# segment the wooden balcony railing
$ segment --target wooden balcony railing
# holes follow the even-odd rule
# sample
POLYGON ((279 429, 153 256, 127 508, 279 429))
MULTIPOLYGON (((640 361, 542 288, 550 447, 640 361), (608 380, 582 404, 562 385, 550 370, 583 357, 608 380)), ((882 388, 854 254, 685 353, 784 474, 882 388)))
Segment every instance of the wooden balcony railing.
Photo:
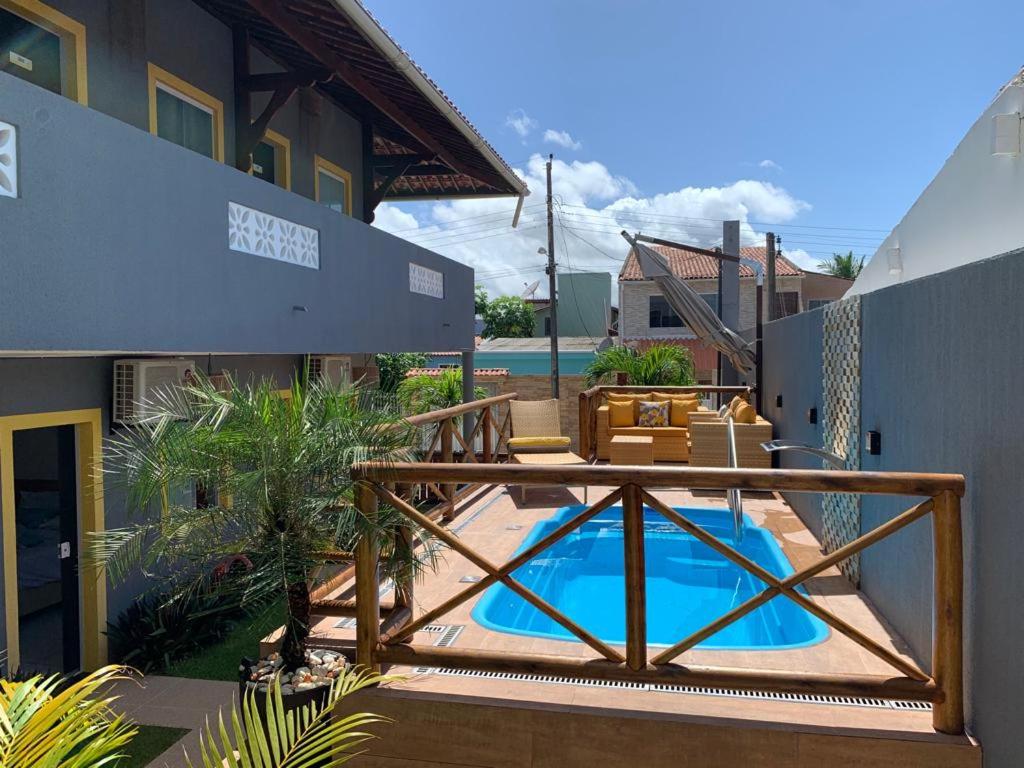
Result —
MULTIPOLYGON (((458 458, 463 463, 479 463, 488 464, 499 461, 502 456, 507 454, 507 442, 511 435, 510 411, 506 403, 518 398, 518 394, 513 392, 470 402, 443 409, 409 417, 405 420, 413 426, 428 428, 432 425, 436 425, 433 436, 423 456, 429 461, 437 455, 442 463, 451 464, 458 458), (468 413, 475 417, 475 425, 467 438, 462 435, 461 423, 468 413), (482 439, 479 455, 474 446, 478 436, 482 439), (456 443, 462 448, 456 451, 456 443)), ((479 484, 470 484, 460 488, 456 484, 428 481, 424 484, 440 499, 442 516, 447 520, 451 519, 457 503, 478 488, 479 484)))
POLYGON ((598 385, 579 393, 579 412, 580 450, 583 457, 591 461, 596 460, 597 442, 596 420, 598 408, 603 404, 606 394, 618 392, 625 393, 636 392, 697 393, 703 396, 717 395, 721 399, 726 401, 737 395, 752 402, 753 388, 745 386, 645 386, 623 385, 598 385))
MULTIPOLYGON (((963 733, 962 632, 963 571, 960 503, 965 479, 959 475, 801 470, 769 470, 665 467, 469 465, 419 463, 387 466, 364 464, 352 470, 358 484, 357 503, 363 515, 374 517, 381 502, 401 511, 412 524, 432 535, 484 571, 487 576, 417 617, 409 600, 381 619, 378 582, 379 554, 370 540, 360 543, 356 555, 358 663, 373 668, 388 664, 451 668, 762 691, 873 697, 931 702, 935 729, 947 733, 963 733), (726 490, 887 494, 926 498, 896 517, 785 579, 776 577, 656 497, 657 489, 682 488, 726 490), (805 581, 929 514, 934 528, 934 618, 932 663, 930 673, 888 649, 797 589, 805 581), (395 483, 585 485, 611 487, 610 493, 504 564, 496 564, 392 491, 395 483), (646 603, 644 541, 645 504, 767 585, 763 591, 670 647, 650 655, 646 639, 646 603), (624 653, 599 639, 513 577, 515 570, 604 510, 620 501, 623 507, 627 634, 624 653), (691 666, 677 659, 702 641, 778 595, 791 600, 899 672, 893 676, 833 673, 819 670, 789 671, 691 666), (592 648, 599 658, 587 659, 516 652, 439 648, 410 643, 414 633, 499 581, 592 648)), ((396 585, 396 595, 412 594, 412 583, 396 585)))

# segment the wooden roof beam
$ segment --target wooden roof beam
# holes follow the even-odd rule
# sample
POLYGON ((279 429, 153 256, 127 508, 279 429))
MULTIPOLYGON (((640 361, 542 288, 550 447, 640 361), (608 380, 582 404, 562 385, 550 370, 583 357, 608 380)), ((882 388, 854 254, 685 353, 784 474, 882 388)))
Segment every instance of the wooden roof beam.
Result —
POLYGON ((407 114, 396 104, 367 80, 346 61, 332 50, 314 33, 302 25, 284 6, 280 0, 248 0, 250 6, 290 38, 324 66, 332 70, 354 90, 402 127, 426 148, 454 167, 450 156, 434 137, 407 114))

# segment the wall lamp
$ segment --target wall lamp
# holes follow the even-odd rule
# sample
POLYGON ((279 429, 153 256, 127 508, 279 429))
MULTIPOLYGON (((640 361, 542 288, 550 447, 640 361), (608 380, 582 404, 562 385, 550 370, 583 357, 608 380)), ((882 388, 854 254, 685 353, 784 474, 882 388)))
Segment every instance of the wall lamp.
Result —
POLYGON ((865 446, 866 450, 869 455, 881 455, 881 433, 877 431, 868 431, 866 434, 865 446))

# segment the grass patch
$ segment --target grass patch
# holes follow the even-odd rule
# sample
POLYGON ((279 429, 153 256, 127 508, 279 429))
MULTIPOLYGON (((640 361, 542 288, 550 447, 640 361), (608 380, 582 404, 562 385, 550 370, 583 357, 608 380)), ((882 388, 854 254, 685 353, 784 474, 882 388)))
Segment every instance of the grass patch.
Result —
POLYGON ((127 756, 119 760, 116 764, 116 768, 144 768, 170 747, 189 731, 188 729, 148 725, 138 725, 138 733, 125 749, 127 756))
POLYGON ((282 602, 255 616, 240 620, 234 630, 223 640, 190 657, 174 662, 163 674, 171 676, 234 682, 238 680, 238 670, 239 662, 243 656, 254 657, 258 654, 259 640, 284 623, 285 607, 282 602))

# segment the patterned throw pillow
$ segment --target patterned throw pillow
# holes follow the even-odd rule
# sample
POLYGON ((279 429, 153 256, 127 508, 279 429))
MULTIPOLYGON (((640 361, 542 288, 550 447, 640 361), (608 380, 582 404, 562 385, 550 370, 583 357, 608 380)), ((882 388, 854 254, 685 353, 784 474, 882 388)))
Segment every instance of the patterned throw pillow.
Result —
POLYGON ((638 426, 647 427, 665 427, 669 426, 669 413, 670 403, 666 401, 653 402, 647 401, 641 401, 639 404, 639 415, 638 426))

